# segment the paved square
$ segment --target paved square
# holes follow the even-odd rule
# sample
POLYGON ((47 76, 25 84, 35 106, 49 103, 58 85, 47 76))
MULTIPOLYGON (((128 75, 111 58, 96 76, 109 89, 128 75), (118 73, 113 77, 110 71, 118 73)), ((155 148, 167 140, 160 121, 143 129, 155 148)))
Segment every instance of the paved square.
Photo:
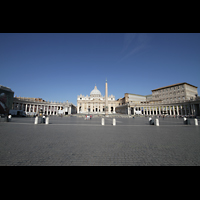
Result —
POLYGON ((0 122, 0 165, 33 166, 63 166, 117 166, 168 166, 172 165, 179 166, 189 165, 191 166, 200 165, 200 126, 188 125, 183 125, 183 119, 160 118, 160 127, 149 125, 147 117, 130 118, 116 118, 116 126, 112 126, 112 118, 105 118, 105 126, 101 126, 101 117, 96 117, 88 121, 83 118, 74 116, 75 117, 50 117, 50 124, 34 124, 34 118, 12 118, 12 122, 0 122))

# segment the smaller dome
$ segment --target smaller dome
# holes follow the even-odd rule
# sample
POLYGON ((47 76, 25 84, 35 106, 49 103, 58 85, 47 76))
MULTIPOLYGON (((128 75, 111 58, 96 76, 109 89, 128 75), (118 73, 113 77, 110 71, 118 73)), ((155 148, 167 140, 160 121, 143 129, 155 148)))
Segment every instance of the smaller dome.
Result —
POLYGON ((97 96, 95 97, 100 96, 101 96, 101 92, 97 89, 96 84, 94 88, 91 92, 90 95, 91 96, 97 96))

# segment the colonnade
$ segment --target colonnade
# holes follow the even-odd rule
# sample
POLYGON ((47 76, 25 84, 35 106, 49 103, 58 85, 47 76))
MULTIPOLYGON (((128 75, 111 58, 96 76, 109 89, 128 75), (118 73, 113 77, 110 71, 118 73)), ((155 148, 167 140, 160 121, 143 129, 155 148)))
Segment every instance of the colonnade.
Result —
POLYGON ((141 111, 141 114, 146 115, 161 115, 165 114, 172 115, 199 115, 200 113, 200 103, 198 104, 190 104, 172 105, 160 105, 142 106, 132 106, 128 107, 128 115, 137 113, 134 111, 141 111))
POLYGON ((47 115, 51 115, 66 114, 71 114, 71 105, 65 106, 67 105, 59 105, 44 104, 33 102, 23 103, 17 102, 13 102, 12 109, 15 110, 21 110, 25 112, 27 114, 37 114, 42 108, 43 113, 47 115))

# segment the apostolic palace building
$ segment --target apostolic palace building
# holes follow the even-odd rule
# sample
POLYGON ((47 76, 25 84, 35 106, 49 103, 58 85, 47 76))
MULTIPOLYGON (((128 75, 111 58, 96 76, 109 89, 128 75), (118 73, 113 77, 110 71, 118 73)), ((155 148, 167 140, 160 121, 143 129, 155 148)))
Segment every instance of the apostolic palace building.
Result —
POLYGON ((152 94, 146 96, 134 94, 126 93, 124 97, 117 100, 119 105, 116 108, 116 112, 122 113, 130 115, 136 113, 136 111, 141 111, 141 114, 146 115, 159 115, 163 114, 174 115, 189 115, 200 116, 200 97, 198 96, 197 87, 192 85, 185 82, 162 87, 152 90, 152 94))
POLYGON ((9 88, 0 85, 0 114, 8 114, 10 110, 17 110, 20 114, 20 110, 26 113, 26 115, 33 115, 38 114, 41 109, 45 115, 61 115, 78 114, 104 114, 106 115, 118 113, 130 115, 140 114, 145 115, 161 115, 165 114, 172 115, 187 115, 200 116, 200 97, 198 96, 197 87, 185 82, 166 86, 155 89, 152 90, 152 94, 148 95, 142 95, 129 93, 125 93, 124 97, 116 100, 114 95, 108 96, 108 84, 106 80, 105 87, 105 96, 102 96, 101 92, 98 90, 96 84, 89 96, 78 95, 77 100, 77 106, 67 101, 65 102, 54 102, 46 101, 41 98, 14 97, 14 92, 9 88))

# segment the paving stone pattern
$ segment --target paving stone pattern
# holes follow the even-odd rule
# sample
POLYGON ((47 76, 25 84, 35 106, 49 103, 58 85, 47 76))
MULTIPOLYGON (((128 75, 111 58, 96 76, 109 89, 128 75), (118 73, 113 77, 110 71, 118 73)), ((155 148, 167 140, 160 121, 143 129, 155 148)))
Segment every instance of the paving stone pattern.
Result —
POLYGON ((96 117, 91 120, 84 120, 84 118, 72 117, 50 117, 50 124, 47 125, 43 124, 34 125, 34 118, 13 118, 10 122, 0 122, 0 166, 78 166, 182 166, 186 165, 193 166, 200 165, 200 126, 188 125, 183 125, 183 119, 160 119, 160 127, 149 125, 147 117, 130 119, 116 118, 116 126, 112 126, 112 118, 105 118, 105 126, 101 126, 101 118, 96 117))

